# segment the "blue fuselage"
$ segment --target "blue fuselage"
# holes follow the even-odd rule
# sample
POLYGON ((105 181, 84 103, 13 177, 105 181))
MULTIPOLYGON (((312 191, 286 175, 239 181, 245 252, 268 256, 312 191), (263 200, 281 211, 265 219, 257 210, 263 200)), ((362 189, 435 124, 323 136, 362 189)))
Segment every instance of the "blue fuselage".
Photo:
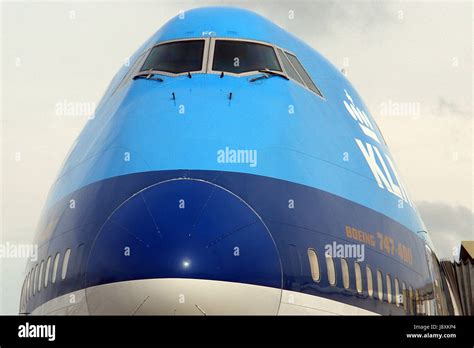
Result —
POLYGON ((66 276, 31 295, 22 296, 21 310, 29 313, 56 297, 82 289, 111 283, 142 279, 169 278, 207 279, 250 284, 293 291, 326 298, 382 314, 415 314, 417 301, 433 296, 435 272, 431 271, 425 248, 431 246, 423 224, 401 181, 387 146, 374 120, 355 90, 345 77, 317 52, 300 40, 256 14, 232 8, 207 8, 186 12, 167 23, 130 58, 130 65, 122 68, 113 80, 99 106, 74 145, 50 193, 36 238, 39 248, 39 259, 27 265, 27 276, 41 262, 59 253, 58 271, 60 275, 65 250, 71 249, 66 276), (203 72, 176 76, 160 75, 161 80, 131 78, 129 72, 143 52, 161 42, 189 38, 204 38, 209 45, 217 38, 232 38, 268 43, 293 53, 303 65, 322 95, 318 95, 294 81, 275 76, 251 82, 259 73, 240 76, 203 72), (359 246, 364 258, 348 258, 349 287, 345 282, 339 259, 334 257, 336 283, 330 281, 324 255, 327 249, 339 245, 359 246), (319 257, 319 279, 314 279, 307 250, 312 248, 319 257), (402 285, 414 293, 400 306, 395 299, 395 286, 402 292, 402 285), (377 270, 383 277, 383 298, 378 298, 377 270), (367 265, 372 271, 373 294, 368 290, 367 265), (355 274, 354 262, 358 262, 363 272, 355 274), (361 276, 362 290, 355 283, 361 276))

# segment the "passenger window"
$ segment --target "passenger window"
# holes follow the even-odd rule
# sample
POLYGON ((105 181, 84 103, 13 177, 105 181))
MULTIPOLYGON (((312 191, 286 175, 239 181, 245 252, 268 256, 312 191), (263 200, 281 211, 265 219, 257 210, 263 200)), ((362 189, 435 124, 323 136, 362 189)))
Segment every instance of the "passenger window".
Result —
POLYGON ((319 263, 317 255, 315 250, 313 249, 308 249, 308 254, 310 265, 311 273, 313 281, 318 282, 320 281, 320 274, 319 263))
POLYGON ((49 256, 47 260, 45 273, 44 284, 45 289, 48 285, 49 279, 49 275, 51 263, 51 256, 49 256))
POLYGON ((345 289, 348 289, 350 286, 350 282, 349 269, 348 264, 346 259, 342 258, 341 259, 341 265, 343 280, 343 285, 345 289))
POLYGON ((28 274, 25 279, 25 287, 24 296, 24 300, 25 306, 28 299, 28 290, 29 274, 28 274))
POLYGON ((41 261, 41 263, 38 279, 38 292, 42 291, 41 290, 43 278, 42 279, 44 267, 44 261, 41 261))
POLYGON ((20 311, 21 313, 22 304, 23 306, 23 301, 24 289, 25 285, 24 282, 23 282, 21 290, 20 301, 20 311))
POLYGON ((334 261, 332 257, 333 256, 327 255, 325 257, 327 266, 328 280, 330 284, 334 286, 336 283, 336 278, 334 261))
POLYGON ((26 303, 28 287, 28 276, 26 276, 25 279, 24 283, 23 300, 23 304, 25 304, 26 303))
POLYGON ((54 284, 56 280, 58 267, 59 263, 60 253, 57 253, 55 257, 53 265, 52 282, 54 284))
POLYGON ((359 263, 358 262, 354 262, 354 267, 356 283, 356 289, 359 294, 361 294, 363 291, 362 281, 361 268, 359 263))
POLYGON ((20 312, 21 310, 24 305, 25 293, 26 283, 24 280, 21 292, 20 305, 20 312))
POLYGON ((28 278, 26 277, 24 282, 23 297, 23 306, 27 305, 26 304, 28 293, 27 295, 28 287, 27 289, 28 282, 28 278))
POLYGON ((27 294, 28 300, 31 296, 32 289, 31 284, 31 271, 30 271, 27 277, 27 283, 28 281, 27 290, 27 294))
POLYGON ((28 297, 28 287, 29 275, 27 275, 27 277, 25 279, 25 286, 24 295, 24 299, 23 301, 25 305, 26 305, 26 304, 28 297))
POLYGON ((305 85, 303 81, 294 68, 286 56, 281 49, 277 49, 280 59, 285 70, 289 78, 294 80, 303 85, 305 85))
POLYGON ((233 40, 215 40, 212 71, 217 71, 235 73, 236 74, 267 69, 277 71, 282 71, 273 47, 258 43, 233 40))
POLYGON ((25 279, 24 290, 23 297, 23 301, 26 305, 26 301, 28 296, 28 275, 25 279))
POLYGON ((33 295, 37 294, 36 293, 36 287, 38 275, 38 264, 34 267, 33 278, 32 277, 33 285, 33 295))
POLYGON ((34 274, 35 269, 34 266, 31 272, 30 281, 31 295, 30 293, 31 297, 32 297, 34 293, 34 274))
POLYGON ((33 288, 34 268, 30 271, 30 299, 33 295, 33 288))
POLYGON ((388 303, 391 303, 392 301, 392 293, 391 278, 389 274, 387 274, 386 277, 387 296, 388 303))
POLYGON ((320 91, 313 82, 311 78, 299 61, 295 56, 287 52, 286 53, 286 54, 288 58, 298 73, 304 81, 307 87, 314 92, 322 97, 322 93, 320 91))
POLYGON ((409 306, 410 314, 415 314, 415 310, 416 310, 414 303, 414 295, 412 286, 410 284, 408 294, 408 298, 407 305, 409 306))
POLYGON ((175 74, 202 70, 203 56, 205 41, 203 40, 189 40, 185 41, 180 41, 161 44, 152 48, 143 65, 140 71, 146 71, 150 70, 167 72, 175 74))
POLYGON ((401 304, 407 311, 407 304, 406 306, 407 298, 407 291, 406 284, 403 280, 402 285, 402 299, 401 304))
POLYGON ((424 312, 423 303, 421 300, 419 290, 417 289, 415 289, 415 312, 418 314, 425 314, 424 312))
POLYGON ((394 278, 395 294, 395 302, 397 307, 399 307, 401 302, 401 298, 399 286, 399 282, 398 278, 394 278))
POLYGON ((377 270, 377 291, 378 297, 380 301, 383 301, 383 279, 382 272, 379 270, 377 270))
POLYGON ((29 297, 29 274, 27 274, 26 279, 26 288, 25 295, 27 296, 25 296, 27 300, 29 297))
POLYGON ((367 285, 368 292, 368 296, 371 297, 373 296, 373 278, 371 268, 368 266, 366 266, 367 285))
POLYGON ((66 277, 68 266, 70 256, 71 252, 71 249, 67 249, 64 256, 62 267, 62 272, 61 277, 63 281, 66 277))

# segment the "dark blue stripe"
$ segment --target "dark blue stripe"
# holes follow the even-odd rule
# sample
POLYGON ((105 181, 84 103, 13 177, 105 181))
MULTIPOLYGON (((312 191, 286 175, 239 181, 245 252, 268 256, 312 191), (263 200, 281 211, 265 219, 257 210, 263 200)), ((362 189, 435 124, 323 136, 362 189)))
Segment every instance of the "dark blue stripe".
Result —
POLYGON ((67 279, 43 289, 28 302, 27 312, 57 296, 92 285, 124 280, 160 277, 185 277, 234 281, 276 287, 313 294, 353 305, 383 314, 404 314, 403 309, 367 296, 366 289, 365 265, 370 264, 373 270, 374 292, 376 292, 376 269, 380 268, 385 276, 388 272, 393 278, 397 277, 421 291, 429 279, 422 241, 402 225, 379 213, 344 199, 310 187, 270 178, 241 173, 182 170, 138 173, 104 180, 87 186, 66 197, 51 208, 40 223, 37 241, 40 245, 39 260, 46 260, 48 256, 61 252, 61 261, 67 247, 72 249, 67 279), (323 256, 325 244, 352 242, 345 235, 346 224, 373 233, 380 231, 397 241, 410 246, 413 252, 413 266, 403 264, 396 256, 389 256, 376 247, 366 247, 366 258, 362 265, 364 294, 356 294, 353 261, 349 262, 351 289, 343 289, 340 263, 336 259, 337 287, 329 285, 323 256), (149 191, 140 199, 133 199, 116 211, 115 216, 105 224, 108 217, 129 197, 148 186, 167 180, 185 177, 209 181, 234 193, 248 203, 263 220, 263 225, 249 207, 228 193, 211 185, 162 185, 160 189, 149 191), (307 254, 307 248, 315 248, 320 256, 321 280, 318 284, 312 280, 307 254), (192 259, 192 267, 178 271, 175 265, 187 258, 192 259), (200 217, 196 217, 203 205, 202 198, 210 196, 209 206, 200 217), (177 200, 183 198, 190 209, 176 210, 177 200), (126 260, 123 256, 125 243, 131 246, 131 257, 126 260), (156 226, 163 233, 154 235, 145 232, 156 226), (233 253, 235 247, 240 247, 240 257, 235 257, 233 253), (193 255, 193 245, 198 245, 201 251, 193 255), (294 209, 288 209, 289 200, 294 200, 294 209), (279 273, 280 261, 283 275, 283 283, 279 273), (194 227, 194 221, 202 224, 194 227), (266 233, 265 224, 271 234, 266 233), (207 246, 208 252, 202 252, 207 246))

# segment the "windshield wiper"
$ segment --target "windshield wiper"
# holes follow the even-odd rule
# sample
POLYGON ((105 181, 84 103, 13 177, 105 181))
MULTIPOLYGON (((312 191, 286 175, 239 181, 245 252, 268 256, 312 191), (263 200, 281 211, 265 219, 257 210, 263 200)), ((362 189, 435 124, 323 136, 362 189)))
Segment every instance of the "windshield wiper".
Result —
POLYGON ((271 77, 278 76, 283 78, 287 80, 289 80, 289 78, 283 73, 278 71, 267 69, 261 69, 257 71, 260 72, 264 74, 264 75, 257 77, 251 79, 250 82, 254 82, 261 79, 266 79, 271 77))
POLYGON ((153 80, 161 82, 165 81, 163 79, 159 77, 155 77, 156 74, 157 76, 157 73, 148 71, 144 71, 137 74, 133 77, 134 80, 140 78, 146 79, 149 80, 153 80))

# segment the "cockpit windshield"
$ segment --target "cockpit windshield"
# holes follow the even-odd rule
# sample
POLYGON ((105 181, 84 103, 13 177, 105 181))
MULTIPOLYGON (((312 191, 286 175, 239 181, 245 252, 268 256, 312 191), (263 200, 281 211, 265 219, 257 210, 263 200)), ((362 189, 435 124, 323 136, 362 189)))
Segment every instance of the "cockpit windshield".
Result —
POLYGON ((267 45, 251 42, 232 40, 216 40, 214 48, 214 54, 212 70, 239 74, 252 71, 267 70, 282 71, 273 47, 267 45))
POLYGON ((156 46, 152 48, 150 53, 146 59, 140 71, 162 71, 176 74, 203 70, 202 69, 202 65, 205 42, 204 40, 190 40, 186 41, 180 41, 167 43, 156 46))
POLYGON ((141 58, 136 61, 126 76, 135 79, 142 79, 164 82, 167 80, 157 75, 173 77, 186 74, 191 78, 194 73, 207 74, 219 74, 222 78, 226 73, 235 76, 259 75, 247 81, 252 82, 277 76, 287 80, 295 81, 323 98, 323 96, 302 64, 295 55, 279 47, 265 42, 247 41, 239 39, 217 38, 192 38, 160 43, 143 53, 141 58))

